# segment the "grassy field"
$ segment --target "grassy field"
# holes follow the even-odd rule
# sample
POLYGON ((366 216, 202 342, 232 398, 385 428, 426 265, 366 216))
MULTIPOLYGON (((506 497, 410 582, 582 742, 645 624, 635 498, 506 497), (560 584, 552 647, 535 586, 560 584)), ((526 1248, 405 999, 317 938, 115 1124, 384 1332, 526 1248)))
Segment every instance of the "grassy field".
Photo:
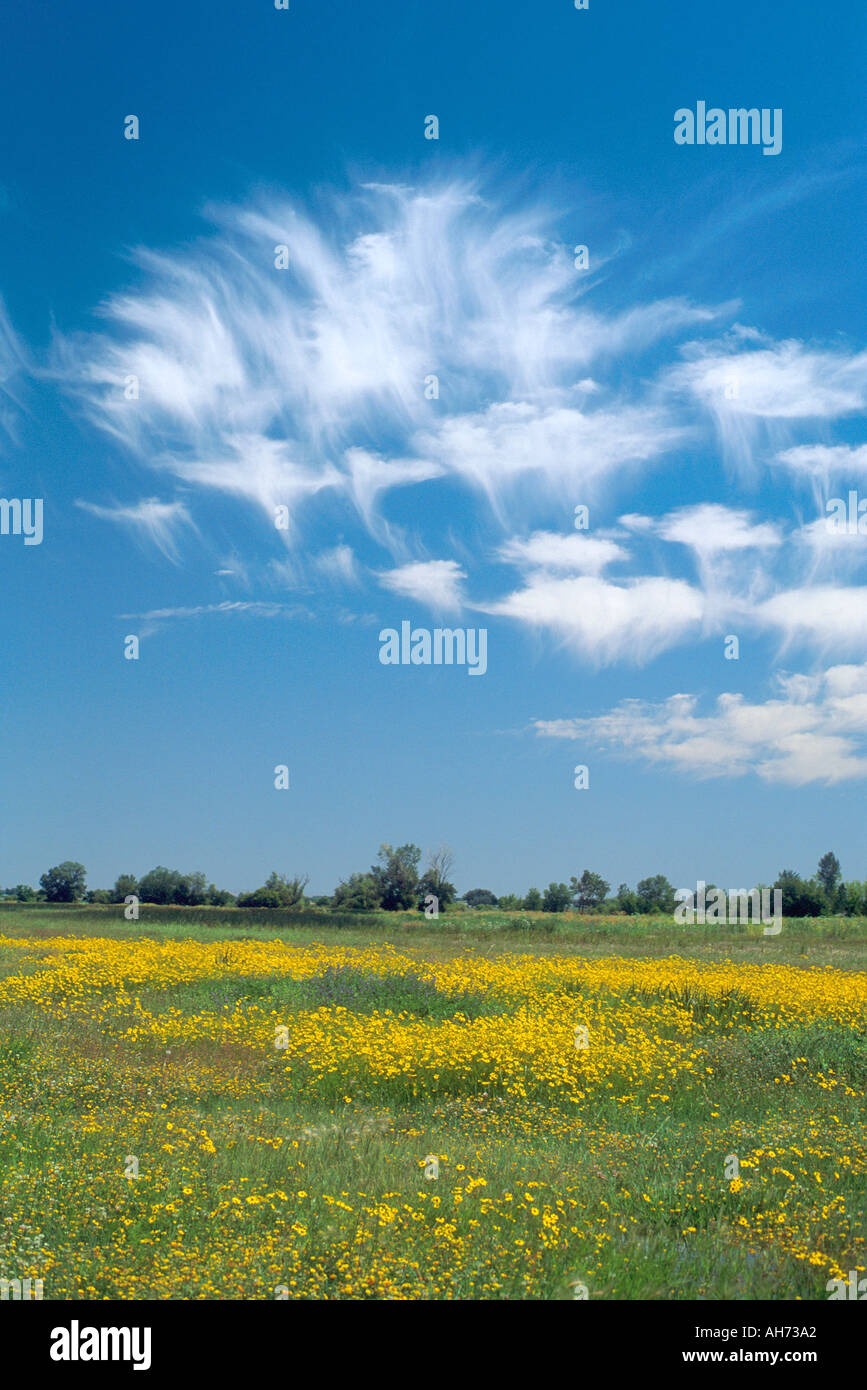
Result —
POLYGON ((827 1298, 826 1281, 867 1267, 865 1080, 867 1076, 867 923, 863 918, 786 922, 778 938, 754 928, 677 928, 667 919, 478 914, 441 918, 289 918, 219 909, 143 909, 140 922, 125 922, 114 908, 49 908, 0 906, 0 1278, 43 1279, 45 1298, 343 1298, 652 1299, 827 1298))

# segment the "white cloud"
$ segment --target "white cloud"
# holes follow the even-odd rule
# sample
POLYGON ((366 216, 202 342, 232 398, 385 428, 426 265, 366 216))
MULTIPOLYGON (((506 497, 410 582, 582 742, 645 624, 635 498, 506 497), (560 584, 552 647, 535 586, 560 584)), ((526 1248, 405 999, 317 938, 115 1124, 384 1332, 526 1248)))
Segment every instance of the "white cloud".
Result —
POLYGON ((290 606, 274 602, 254 600, 227 600, 219 603, 188 605, 161 608, 139 613, 125 613, 118 616, 127 620, 134 620, 140 625, 138 635, 143 638, 152 636, 167 622, 215 617, 231 617, 262 618, 269 620, 277 618, 311 620, 316 616, 309 610, 299 605, 290 606))
POLYGON ((867 353, 850 354, 809 348, 799 341, 788 340, 771 346, 742 351, 721 352, 711 347, 696 349, 695 359, 673 370, 671 381, 691 391, 698 399, 718 413, 792 420, 816 418, 834 418, 862 411, 867 403, 867 353))
POLYGON ((343 543, 331 549, 325 551, 314 557, 313 563, 318 570, 333 581, 340 581, 345 584, 354 584, 358 582, 358 571, 354 553, 351 547, 343 543))
POLYGON ((441 476, 443 471, 440 466, 422 458, 386 458, 362 448, 349 448, 342 459, 349 478, 348 489, 365 523, 373 533, 389 535, 389 528, 383 526, 376 515, 376 504, 380 495, 392 488, 425 481, 441 476))
POLYGON ((702 588, 706 594, 708 618, 713 614, 721 621, 728 621, 725 613, 747 615, 760 593, 767 592, 772 584, 767 562, 783 541, 777 524, 753 521, 751 513, 714 503, 703 503, 679 509, 653 522, 651 530, 665 542, 682 544, 692 551, 696 559, 702 588))
POLYGON ((867 650, 867 588, 855 586, 816 585, 783 591, 757 605, 754 616, 758 622, 778 629, 787 642, 796 640, 809 643, 816 650, 859 653, 867 650))
POLYGON ((867 666, 835 666, 816 678, 784 677, 779 680, 780 696, 762 703, 749 703, 742 694, 720 694, 711 713, 700 715, 696 695, 678 694, 656 704, 629 699, 603 715, 587 718, 534 721, 539 736, 575 740, 644 762, 701 778, 743 776, 752 772, 768 782, 798 786, 816 782, 830 784, 867 777, 867 666))
POLYGON ((827 488, 833 478, 850 478, 860 480, 867 476, 867 444, 855 447, 814 445, 798 446, 779 452, 773 461, 797 475, 820 482, 827 488))
POLYGON ((503 544, 497 552, 500 559, 519 567, 597 575, 609 565, 628 558, 628 552, 612 540, 577 533, 565 534, 537 531, 528 539, 512 538, 503 544))
POLYGON ((813 348, 797 340, 769 342, 755 331, 736 324, 722 343, 692 344, 683 350, 688 360, 663 374, 663 381, 670 389, 705 408, 713 418, 726 460, 748 474, 765 467, 767 458, 786 451, 797 425, 810 420, 831 420, 862 412, 867 404, 867 353, 813 348))
MULTIPOLYGON (((484 609, 553 636, 593 662, 643 662, 721 622, 771 629, 819 648, 838 638, 854 656, 867 631, 858 613, 862 590, 807 582, 778 574, 793 553, 804 569, 804 545, 784 547, 781 524, 740 508, 700 500, 654 519, 636 510, 621 516, 619 533, 563 534, 533 527, 556 526, 554 507, 604 503, 606 493, 634 484, 708 425, 696 405, 709 408, 728 446, 751 458, 757 430, 791 432, 795 421, 849 415, 867 404, 867 356, 790 341, 775 343, 739 325, 721 340, 715 323, 729 309, 670 298, 604 311, 587 307, 596 278, 577 275, 553 211, 538 203, 487 200, 472 180, 444 178, 417 186, 357 186, 311 210, 275 196, 254 207, 216 208, 208 240, 170 253, 139 250, 140 288, 110 297, 101 310, 103 331, 74 340, 58 339, 54 364, 89 416, 145 465, 194 488, 257 508, 279 552, 255 556, 250 569, 275 585, 360 583, 354 513, 387 553, 378 582, 391 592, 444 611, 460 611, 467 571, 478 555, 519 567, 517 586, 484 609), (683 557, 656 544, 687 545, 695 557, 695 581, 649 571, 613 582, 602 577, 610 565, 627 563, 634 548, 683 572, 683 557), (715 337, 668 370, 636 365, 648 345, 710 327, 715 337), (309 514, 326 513, 330 531, 354 542, 317 554, 300 545, 309 514), (404 518, 435 513, 438 561, 416 559, 422 548, 404 518), (273 509, 289 507, 290 530, 276 530, 273 509), (288 270, 274 268, 275 246, 288 247, 288 270), (423 488, 413 507, 395 489, 423 488), (491 506, 478 509, 466 488, 480 492, 491 506), (127 399, 127 381, 136 377, 136 399, 127 399)), ((86 505, 92 513, 136 528, 176 560, 184 528, 193 528, 185 505, 150 499, 131 508, 86 505)), ((808 476, 846 466, 867 468, 864 450, 800 446, 775 434, 765 458, 808 476)), ((796 539, 807 543, 815 567, 836 554, 805 525, 796 539)), ((242 557, 222 567, 247 582, 242 557)))
POLYGON ((705 612, 702 594, 684 581, 644 576, 617 585, 596 577, 553 578, 543 574, 532 576, 525 587, 492 604, 475 605, 490 613, 515 619, 528 627, 547 629, 565 644, 598 665, 620 660, 641 664, 674 645, 699 627, 705 612))
POLYGON ((867 444, 853 447, 840 445, 830 446, 814 444, 798 446, 779 452, 771 462, 775 467, 787 470, 795 480, 809 484, 818 513, 824 515, 832 490, 848 502, 848 491, 863 486, 867 477, 867 444))
POLYGON ((269 618, 297 614, 300 610, 274 602, 256 601, 223 601, 215 604, 181 606, 150 610, 142 613, 125 613, 118 615, 127 619, 134 618, 151 621, 161 621, 178 618, 187 618, 214 615, 227 615, 232 616, 241 614, 269 618))
POLYGON ((277 506, 288 507, 288 529, 277 533, 284 539, 290 538, 296 528, 296 511, 306 498, 326 488, 335 486, 340 480, 339 472, 327 462, 317 471, 298 464, 292 456, 291 446, 285 441, 275 440, 256 434, 240 435, 226 434, 222 442, 222 457, 207 457, 195 460, 163 458, 159 461, 185 482, 245 498, 258 504, 273 526, 277 506))
POLYGON ((247 565, 235 549, 220 559, 220 568, 215 571, 218 576, 232 578, 238 584, 246 589, 250 589, 250 578, 247 565))
POLYGON ((643 467, 684 436, 665 408, 616 399, 588 408, 606 393, 586 368, 638 353, 662 337, 711 322, 724 311, 669 298, 603 314, 581 302, 591 282, 575 274, 570 248, 554 236, 555 212, 541 203, 487 202, 472 179, 445 178, 416 187, 368 185, 328 198, 314 216, 286 199, 270 198, 257 206, 211 210, 215 232, 206 242, 175 252, 137 251, 144 287, 111 296, 102 307, 102 332, 55 342, 54 368, 93 420, 148 465, 168 469, 185 483, 242 497, 267 513, 280 503, 299 505, 324 488, 344 490, 371 531, 390 545, 394 533, 377 519, 375 508, 387 490, 452 474, 484 489, 496 507, 518 478, 530 476, 536 489, 588 483, 628 464, 643 467), (277 246, 288 247, 288 269, 274 268, 277 246), (439 397, 429 400, 424 383, 439 378, 439 397))
POLYGON ((498 498, 524 476, 561 491, 566 487, 583 489, 615 473, 622 479, 624 466, 654 463, 666 450, 679 444, 687 433, 654 407, 629 406, 585 412, 563 405, 543 406, 526 401, 497 403, 480 412, 447 418, 436 432, 422 434, 417 441, 420 452, 486 493, 496 508, 498 498))
POLYGON ((809 548, 815 560, 849 570, 857 569, 867 562, 867 533, 833 528, 829 523, 830 517, 825 515, 801 527, 793 533, 793 538, 809 548))
POLYGON ((388 572, 380 573, 378 577, 381 585, 396 594, 426 605, 435 611, 457 611, 463 606, 462 581, 466 579, 466 574, 454 560, 436 560, 432 561, 410 563, 388 572))
POLYGON ((778 527, 770 523, 753 524, 750 513, 717 504, 704 503, 680 509, 660 519, 655 526, 657 534, 666 541, 681 543, 703 554, 750 549, 764 549, 778 547, 782 540, 778 527))
POLYGON ((21 378, 28 367, 24 348, 10 321, 5 305, 0 298, 0 427, 14 440, 17 436, 17 419, 21 403, 19 394, 21 378))
POLYGON ((128 526, 138 536, 150 540, 170 561, 178 563, 178 535, 185 527, 196 528, 185 505, 181 502, 163 503, 156 498, 147 498, 134 505, 104 506, 80 500, 75 503, 80 508, 101 519, 128 526))
POLYGON ((640 534, 648 534, 654 531, 657 523, 655 518, 638 513, 627 513, 618 518, 618 524, 630 531, 640 534))

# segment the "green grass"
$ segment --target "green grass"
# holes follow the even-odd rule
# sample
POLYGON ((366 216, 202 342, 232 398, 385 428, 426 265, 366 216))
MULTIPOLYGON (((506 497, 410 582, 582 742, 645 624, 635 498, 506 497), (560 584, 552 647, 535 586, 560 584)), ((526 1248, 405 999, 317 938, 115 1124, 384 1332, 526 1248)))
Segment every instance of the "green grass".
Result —
MULTIPOLYGON (((42 1275, 36 1235, 55 1255, 45 1297, 258 1297, 269 1298, 286 1272, 263 1256, 278 1220, 270 1208, 250 1207, 237 1219, 219 1209, 229 1195, 285 1190, 304 1229, 298 1277, 308 1296, 382 1297, 381 1285, 366 1293, 363 1275, 388 1250, 423 1248, 431 1253, 402 1270, 412 1297, 571 1299, 575 1279, 589 1284, 591 1299, 825 1299, 825 1273, 772 1243, 739 1236, 742 1211, 795 1212, 814 1247, 831 1252, 845 1270, 865 1265, 867 1027, 838 1028, 826 1022, 753 1029, 748 995, 736 987, 719 1000, 694 987, 654 989, 636 984, 631 993, 647 1005, 664 999, 696 1021, 706 1069, 697 1085, 674 1083, 667 1105, 655 1110, 601 1094, 581 1120, 539 1101, 508 1106, 471 1083, 433 1100, 409 1101, 400 1076, 371 1096, 340 1093, 325 1103, 285 1089, 275 1057, 218 1056, 222 1071, 203 1084, 197 1048, 132 1052, 93 1023, 53 1017, 18 1003, 0 1010, 0 1073, 6 1098, 0 1129, 5 1229, 0 1228, 0 1276, 42 1275), (464 1254, 455 1261, 434 1240, 434 1195, 446 1203, 471 1174, 485 1177, 484 1196, 517 1206, 508 1228, 478 1214, 478 1192, 450 1211, 464 1254), (541 1249, 533 1209, 566 1194, 580 1200, 579 1231, 566 1251, 541 1249), (722 1179, 726 1155, 772 1150, 748 1199, 722 1179), (167 1117, 177 1126, 205 1127, 216 1143, 215 1155, 163 1153, 167 1117), (376 1202, 398 1208, 402 1225, 379 1229, 363 1209, 376 1202), (122 1174, 128 1152, 142 1156, 142 1178, 131 1183, 122 1174), (440 1178, 426 1183, 421 1170, 426 1154, 441 1155, 440 1178), (831 1228, 822 1203, 846 1203, 846 1220, 831 1228), (346 1250, 358 1250, 359 1273, 346 1293, 346 1250), (598 1249, 586 1233, 597 1220, 607 1239, 598 1249), (816 1087, 817 1070, 837 1083, 828 1091, 816 1087), (345 1194, 348 1212, 325 1200, 345 1194)), ((384 976, 333 965, 302 981, 235 974, 140 993, 141 1003, 156 1012, 169 1006, 191 1015, 240 1007, 247 1001, 279 1008, 288 1022, 309 1010, 337 1005, 365 1015, 390 1011, 430 1021, 498 1014, 503 1002, 488 994, 445 994, 420 973, 424 961, 487 954, 627 955, 638 961, 668 956, 867 969, 867 921, 861 918, 787 922, 779 938, 765 938, 759 929, 677 928, 665 919, 538 918, 492 913, 442 917, 436 925, 419 916, 283 923, 265 915, 219 910, 219 924, 201 919, 198 909, 143 910, 139 923, 127 923, 114 908, 0 908, 0 936, 31 938, 65 935, 126 939, 267 940, 344 946, 389 941, 418 964, 384 976)), ((0 947, 0 979, 42 968, 11 947, 0 947)))
POLYGON ((291 912, 278 910, 141 905, 139 921, 125 921, 122 905, 58 904, 0 902, 0 935, 32 937, 70 935, 213 941, 217 939, 282 940, 304 945, 317 940, 352 946, 390 940, 404 952, 416 945, 424 954, 453 953, 455 945, 490 950, 523 950, 587 955, 624 954, 644 958, 674 954, 710 959, 738 958, 794 964, 830 964, 837 968, 862 968, 867 956, 867 917, 785 918, 780 936, 765 936, 761 925, 741 924, 681 926, 665 915, 614 916, 507 912, 488 909, 446 912, 433 922, 421 913, 333 913, 324 909, 291 912))
POLYGON ((433 1019, 451 1018, 457 1015, 474 1018, 501 1012, 508 1006, 494 995, 467 992, 444 994, 432 982, 410 971, 371 976, 349 965, 325 968, 322 974, 298 981, 284 977, 265 979, 241 976, 174 986, 171 990, 146 988, 137 992, 142 1004, 154 1012, 169 1004, 184 1013, 195 1014, 205 1010, 233 1009, 248 1001, 289 1012, 338 1006, 360 1013, 389 1012, 433 1019))

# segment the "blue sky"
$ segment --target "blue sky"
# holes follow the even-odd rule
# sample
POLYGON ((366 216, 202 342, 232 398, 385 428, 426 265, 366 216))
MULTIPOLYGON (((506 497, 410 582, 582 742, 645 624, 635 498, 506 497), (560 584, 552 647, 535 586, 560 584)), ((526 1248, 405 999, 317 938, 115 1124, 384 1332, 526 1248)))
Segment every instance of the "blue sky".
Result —
POLYGON ((9 14, 0 64, 0 496, 44 499, 43 543, 0 535, 4 590, 2 883, 30 881, 64 857, 85 862, 91 887, 163 863, 252 889, 272 870, 309 873, 317 893, 372 861, 381 841, 453 847, 457 886, 520 892, 592 867, 615 884, 663 871, 676 883, 769 881, 784 865, 807 871, 833 846, 848 877, 867 877, 860 812, 867 766, 867 537, 828 529, 828 500, 867 495, 867 342, 863 269, 865 12, 860 7, 734 3, 716 11, 688 4, 478 5, 205 3, 70 7, 48 1, 9 14), (405 622, 488 630, 488 668, 381 665, 379 631, 405 622), (782 148, 674 144, 674 112, 697 105, 782 110, 782 148), (123 659, 128 633, 140 635, 140 660, 123 659), (274 790, 275 765, 290 767, 289 791, 274 790), (575 765, 590 767, 590 788, 574 789, 575 765), (127 115, 139 116, 140 139, 123 138, 127 115), (589 507, 589 530, 574 529, 576 505, 589 507), (724 659, 727 635, 739 636, 739 660, 724 659), (275 506, 289 507, 289 531, 275 528, 275 506), (439 140, 423 138, 428 115, 439 117, 439 140), (575 246, 588 246, 589 269, 575 269, 575 246))

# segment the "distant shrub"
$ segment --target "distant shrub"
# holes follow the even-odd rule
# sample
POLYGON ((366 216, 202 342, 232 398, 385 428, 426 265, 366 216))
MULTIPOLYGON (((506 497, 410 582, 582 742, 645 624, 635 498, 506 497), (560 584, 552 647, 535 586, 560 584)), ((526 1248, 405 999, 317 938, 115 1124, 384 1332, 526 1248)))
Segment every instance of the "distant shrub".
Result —
POLYGON ((238 895, 237 903, 238 907, 285 909, 302 908, 304 901, 304 889, 308 880, 306 876, 289 879, 278 874, 274 871, 263 886, 251 893, 238 895))
POLYGON ((497 897, 490 890, 484 889, 476 889, 467 891, 464 895, 464 900, 470 908, 489 907, 496 907, 499 905, 497 897))

